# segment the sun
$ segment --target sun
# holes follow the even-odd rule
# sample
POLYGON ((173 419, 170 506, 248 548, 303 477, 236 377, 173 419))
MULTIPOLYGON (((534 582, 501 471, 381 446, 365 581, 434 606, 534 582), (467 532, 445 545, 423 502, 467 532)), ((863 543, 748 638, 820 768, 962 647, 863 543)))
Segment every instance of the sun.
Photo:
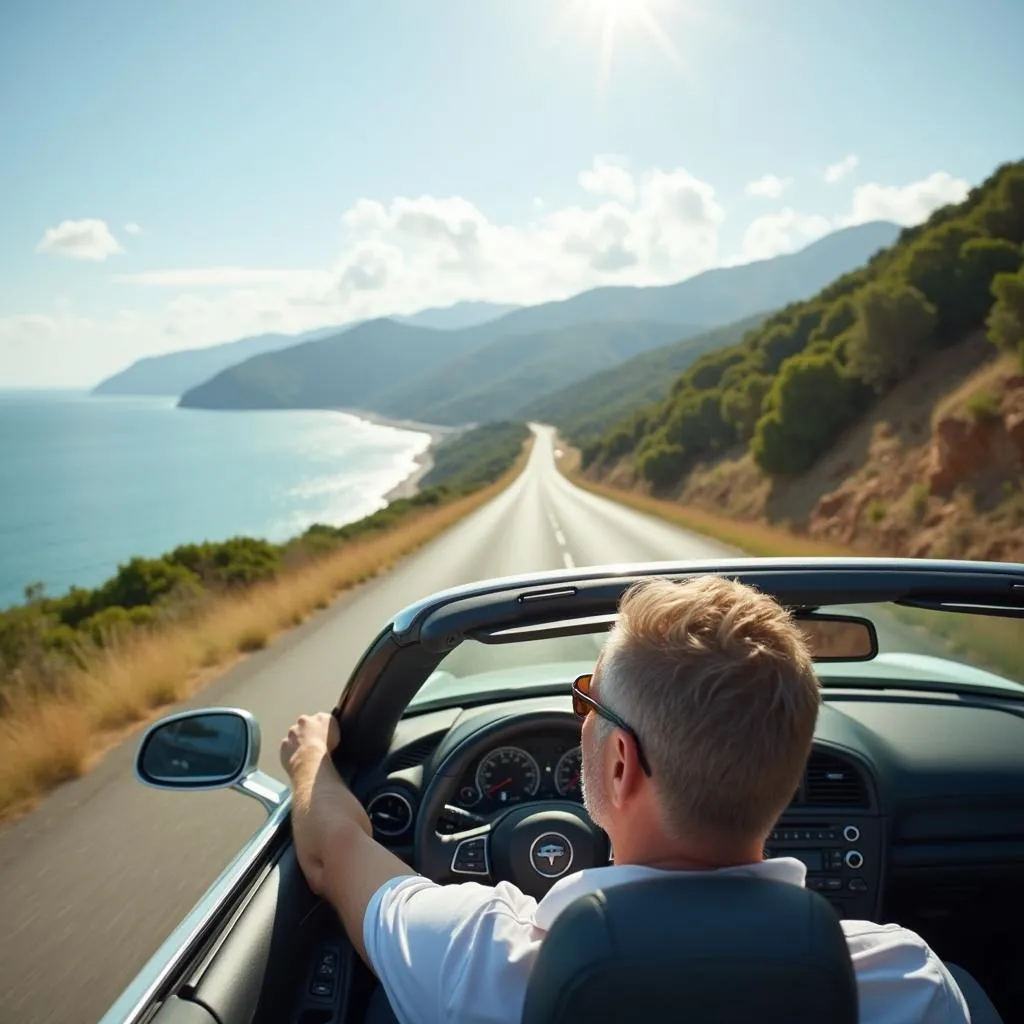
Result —
POLYGON ((614 51, 626 34, 634 35, 639 33, 647 36, 678 69, 682 67, 681 57, 658 17, 669 7, 689 7, 690 3, 682 3, 678 0, 576 0, 575 8, 596 30, 600 37, 599 47, 600 55, 599 88, 603 91, 609 80, 614 51))
POLYGON ((612 26, 621 25, 625 27, 631 27, 642 23, 651 18, 648 0, 588 0, 589 4, 594 10, 595 15, 604 19, 606 23, 610 22, 612 26))

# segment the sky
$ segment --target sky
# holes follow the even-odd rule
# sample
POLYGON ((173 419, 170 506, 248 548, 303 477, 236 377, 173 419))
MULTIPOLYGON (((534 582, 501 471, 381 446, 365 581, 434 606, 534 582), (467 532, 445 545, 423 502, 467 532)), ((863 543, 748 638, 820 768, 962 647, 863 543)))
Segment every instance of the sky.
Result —
POLYGON ((8 0, 0 10, 0 386, 88 386, 139 357, 267 332, 291 332, 473 299, 534 304, 604 284, 662 284, 714 267, 790 252, 839 227, 877 218, 913 224, 944 203, 958 200, 1003 162, 1024 156, 1019 44, 1024 37, 1024 4, 1017 0, 475 0, 169 0, 141 5, 137 0, 8 0))

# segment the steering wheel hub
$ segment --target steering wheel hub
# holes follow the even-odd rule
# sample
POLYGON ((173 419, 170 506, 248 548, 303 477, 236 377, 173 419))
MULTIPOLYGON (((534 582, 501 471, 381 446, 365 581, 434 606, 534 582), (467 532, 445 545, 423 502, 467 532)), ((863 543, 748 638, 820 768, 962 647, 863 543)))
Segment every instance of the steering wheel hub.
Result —
POLYGON ((555 881, 569 873, 607 863, 608 845, 603 833, 593 825, 583 808, 569 801, 555 803, 529 804, 510 810, 494 825, 490 848, 495 877, 513 882, 523 891, 538 898, 542 897, 555 881))

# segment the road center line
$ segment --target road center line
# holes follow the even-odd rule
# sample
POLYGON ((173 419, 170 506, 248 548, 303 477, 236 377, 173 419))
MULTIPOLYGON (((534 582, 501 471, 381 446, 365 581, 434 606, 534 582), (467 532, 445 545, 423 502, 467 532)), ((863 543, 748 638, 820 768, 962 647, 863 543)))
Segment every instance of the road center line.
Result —
POLYGON ((564 535, 559 529, 555 529, 555 536, 556 540, 560 546, 565 547, 566 545, 566 540, 564 535))
POLYGON ((567 569, 571 569, 575 567, 574 561, 571 555, 567 551, 563 551, 563 561, 567 569))

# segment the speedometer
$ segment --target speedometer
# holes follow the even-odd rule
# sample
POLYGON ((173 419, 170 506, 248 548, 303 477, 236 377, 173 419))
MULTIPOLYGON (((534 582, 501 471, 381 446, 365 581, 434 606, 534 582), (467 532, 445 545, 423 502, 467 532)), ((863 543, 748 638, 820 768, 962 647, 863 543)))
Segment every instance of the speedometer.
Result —
POLYGON ((581 800, 581 748, 577 746, 564 753, 557 763, 555 771, 555 784, 557 792, 564 797, 575 800, 581 800))
POLYGON ((495 749, 486 755, 480 762, 476 775, 477 788, 485 800, 502 804, 521 801, 536 794, 540 783, 540 771, 536 760, 522 748, 509 746, 495 749))

